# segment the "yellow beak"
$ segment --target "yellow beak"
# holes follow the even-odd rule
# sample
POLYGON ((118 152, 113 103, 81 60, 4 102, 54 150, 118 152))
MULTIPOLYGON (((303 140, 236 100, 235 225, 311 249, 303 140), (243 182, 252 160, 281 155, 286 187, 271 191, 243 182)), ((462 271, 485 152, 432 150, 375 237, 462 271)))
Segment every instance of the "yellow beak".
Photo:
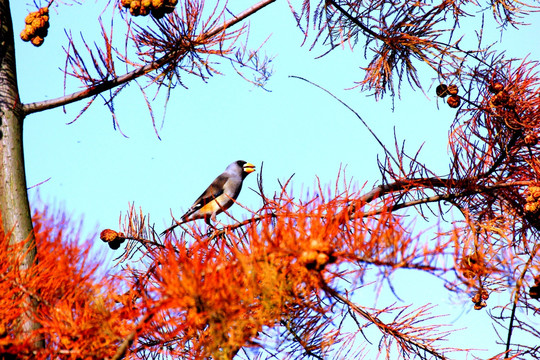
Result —
POLYGON ((243 168, 244 172, 249 173, 256 171, 255 169, 255 165, 254 165, 250 163, 245 163, 247 164, 244 164, 243 168))

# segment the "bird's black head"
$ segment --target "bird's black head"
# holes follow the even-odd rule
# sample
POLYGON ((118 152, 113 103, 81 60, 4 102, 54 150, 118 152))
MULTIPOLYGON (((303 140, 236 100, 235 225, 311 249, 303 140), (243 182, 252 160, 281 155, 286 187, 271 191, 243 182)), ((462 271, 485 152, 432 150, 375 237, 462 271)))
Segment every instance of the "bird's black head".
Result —
POLYGON ((242 177, 244 178, 250 173, 255 171, 255 165, 252 164, 242 160, 237 160, 236 163, 242 170, 242 177))

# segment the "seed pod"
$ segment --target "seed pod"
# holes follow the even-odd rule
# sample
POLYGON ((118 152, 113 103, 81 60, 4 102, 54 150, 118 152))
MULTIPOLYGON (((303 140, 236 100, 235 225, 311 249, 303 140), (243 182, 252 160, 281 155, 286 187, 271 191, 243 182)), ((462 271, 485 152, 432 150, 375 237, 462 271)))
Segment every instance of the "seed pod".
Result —
POLYGON ((458 93, 458 89, 457 85, 452 84, 447 87, 447 90, 450 95, 457 95, 458 93))
POLYGON ((536 186, 530 186, 528 190, 533 199, 536 200, 540 199, 540 187, 536 186))
POLYGON ((323 269, 329 262, 330 257, 327 254, 323 253, 319 253, 317 256, 316 260, 317 264, 317 269, 323 269))
POLYGON ((48 29, 43 27, 37 29, 35 35, 44 38, 48 35, 48 29))
POLYGON ((502 91, 504 88, 503 84, 499 82, 494 82, 496 83, 491 83, 488 88, 488 90, 492 93, 496 94, 502 91))
POLYGON ((540 286, 536 285, 534 286, 532 286, 529 290, 529 296, 534 299, 540 299, 540 286))
POLYGON ((44 38, 39 36, 35 36, 31 39, 31 43, 35 46, 38 47, 42 45, 44 41, 44 38))
POLYGON ((453 108, 457 108, 459 107, 461 102, 461 98, 457 95, 451 95, 447 100, 448 105, 453 108))
POLYGON ((120 246, 125 240, 125 235, 121 232, 117 232, 111 229, 104 229, 100 234, 100 239, 105 242, 107 242, 110 248, 114 250, 118 249, 120 246))
POLYGON ((100 239, 105 242, 110 242, 115 240, 119 237, 119 233, 111 229, 104 229, 100 234, 100 239))
POLYGON ((30 12, 25 18, 25 23, 29 25, 31 24, 38 15, 38 13, 36 12, 30 12))
POLYGON ((437 96, 445 98, 448 94, 448 88, 446 84, 441 84, 436 87, 436 92, 437 96))
POLYGON ((117 250, 120 246, 121 245, 121 241, 115 240, 113 241, 112 241, 108 243, 109 247, 113 250, 117 250))
POLYGON ((121 0, 121 6, 125 8, 129 8, 131 4, 132 0, 121 0))
POLYGON ((30 41, 31 37, 27 32, 26 29, 23 29, 21 33, 20 34, 21 41, 22 40, 26 42, 30 41))
POLYGON ((48 7, 43 7, 38 10, 39 15, 44 16, 42 15, 47 15, 49 14, 49 10, 48 7))
POLYGON ((309 269, 312 269, 316 267, 318 254, 316 251, 312 250, 308 250, 302 252, 299 258, 299 262, 309 269))
POLYGON ((534 214, 538 212, 539 208, 539 206, 537 202, 529 202, 525 204, 524 209, 525 212, 530 214, 534 214))
POLYGON ((325 242, 320 239, 315 239, 311 240, 309 245, 311 249, 316 251, 319 252, 329 253, 331 249, 330 244, 327 242, 325 242))
POLYGON ((152 6, 154 9, 158 9, 162 7, 164 4, 164 0, 152 0, 151 3, 152 1, 152 6))
POLYGON ((503 106, 507 104, 510 98, 509 94, 505 91, 502 91, 498 93, 491 98, 491 101, 494 106, 499 106, 503 105, 503 106))
POLYGON ((160 8, 152 8, 151 12, 152 16, 156 19, 162 19, 165 14, 165 12, 160 8))
POLYGON ((482 301, 483 302, 479 302, 474 305, 474 309, 477 310, 479 310, 487 306, 486 302, 482 301))
POLYGON ((130 5, 130 11, 131 15, 136 16, 137 16, 140 14, 141 2, 138 0, 133 0, 130 5))
POLYGON ((24 30, 30 38, 34 37, 36 30, 32 25, 26 25, 24 30))
POLYGON ((139 11, 139 15, 143 16, 147 16, 150 12, 150 8, 149 7, 141 6, 140 10, 139 11))
POLYGON ((42 28, 48 28, 49 26, 49 25, 48 21, 47 21, 41 17, 35 18, 31 25, 35 28, 37 29, 42 28))

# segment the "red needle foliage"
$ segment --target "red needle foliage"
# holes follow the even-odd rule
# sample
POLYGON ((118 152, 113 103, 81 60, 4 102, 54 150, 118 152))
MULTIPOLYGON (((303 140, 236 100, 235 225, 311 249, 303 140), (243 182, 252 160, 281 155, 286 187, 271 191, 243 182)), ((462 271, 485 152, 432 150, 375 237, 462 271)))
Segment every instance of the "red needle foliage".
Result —
POLYGON ((119 343, 133 330, 137 313, 117 307, 113 295, 121 282, 105 276, 98 271, 98 265, 90 255, 90 243, 83 244, 77 236, 77 232, 61 214, 42 213, 34 215, 34 226, 39 257, 38 262, 26 271, 16 271, 24 257, 24 252, 20 251, 24 244, 10 244, 10 233, 0 228, 0 286, 2 295, 0 299, 0 354, 4 357, 14 356, 31 359, 70 358, 111 358, 117 350, 119 343), (28 309, 28 297, 36 306, 34 316, 41 328, 31 333, 22 333, 17 330, 20 320, 24 318, 28 309), (45 347, 38 350, 32 344, 39 339, 45 341, 45 347))
POLYGON ((380 269, 380 278, 387 278, 390 273, 400 268, 417 269, 442 276, 450 269, 443 265, 455 238, 442 237, 428 246, 411 236, 401 218, 386 210, 375 216, 369 216, 358 210, 368 205, 358 193, 343 192, 326 201, 322 195, 305 204, 295 201, 285 190, 271 198, 265 196, 260 182, 261 197, 265 206, 250 219, 209 233, 202 232, 192 225, 184 226, 180 238, 170 237, 161 240, 145 223, 145 218, 132 209, 128 215, 123 230, 128 241, 121 260, 127 261, 136 257, 144 264, 144 272, 134 271, 132 282, 138 284, 141 298, 155 298, 160 309, 147 326, 148 336, 141 336, 136 347, 140 351, 186 358, 231 358, 242 349, 263 347, 270 352, 285 352, 298 355, 303 353, 321 359, 330 351, 350 351, 346 348, 358 333, 347 333, 334 323, 348 318, 360 326, 361 332, 367 321, 377 327, 388 345, 396 343, 398 351, 418 353, 427 352, 439 357, 447 350, 438 343, 447 334, 421 321, 431 319, 429 306, 417 309, 389 308, 381 312, 397 314, 395 320, 387 323, 378 318, 379 313, 355 304, 341 290, 346 278, 354 284, 348 290, 350 295, 360 289, 361 279, 371 267, 380 269), (356 210, 350 211, 353 203, 356 210))

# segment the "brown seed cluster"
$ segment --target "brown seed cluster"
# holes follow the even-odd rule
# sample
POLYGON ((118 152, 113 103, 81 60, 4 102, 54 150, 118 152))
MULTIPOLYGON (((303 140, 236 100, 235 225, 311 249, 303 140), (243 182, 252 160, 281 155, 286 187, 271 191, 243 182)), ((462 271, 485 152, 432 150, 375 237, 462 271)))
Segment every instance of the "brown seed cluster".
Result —
POLYGON ((462 272, 464 277, 468 279, 473 279, 484 274, 485 274, 485 264, 484 259, 482 255, 478 253, 474 253, 463 257, 459 265, 459 267, 462 272))
POLYGON ((529 288, 529 296, 534 299, 540 300, 540 275, 536 275, 534 279, 535 285, 529 288))
POLYGON ((457 85, 452 84, 452 85, 441 84, 436 87, 436 92, 437 96, 443 98, 449 95, 448 100, 447 98, 447 103, 450 107, 455 108, 459 107, 461 103, 461 98, 458 94, 458 89, 457 85))
POLYGON ((493 82, 489 84, 488 89, 490 93, 496 94, 500 93, 504 88, 504 86, 502 83, 498 82, 493 82))
POLYGON ((514 109, 516 106, 516 102, 514 98, 510 96, 509 92, 505 90, 505 88, 503 84, 499 82, 494 82, 488 85, 488 89, 493 95, 490 100, 490 103, 494 106, 502 106, 508 109, 514 109))
POLYGON ((25 27, 20 34, 21 39, 26 42, 31 42, 34 46, 38 47, 43 44, 44 40, 48 33, 49 23, 49 11, 48 7, 43 7, 34 12, 29 13, 25 19, 25 27))
POLYGON ((528 214, 532 215, 537 214, 540 212, 540 186, 530 186, 527 191, 526 196, 526 203, 524 207, 524 211, 528 214))
POLYGON ((479 289, 477 293, 473 296, 471 300, 474 304, 474 308, 475 310, 479 310, 487 306, 486 301, 489 297, 489 292, 485 289, 479 289))
POLYGON ((447 95, 449 95, 448 90, 448 86, 445 84, 441 84, 436 87, 436 92, 437 96, 445 98, 447 95))
POLYGON ((114 250, 118 249, 122 243, 126 240, 125 235, 121 232, 117 232, 111 229, 104 229, 100 234, 100 239, 105 242, 108 243, 109 247, 114 250))
POLYGON ((312 240, 308 249, 303 251, 298 259, 300 263, 304 265, 307 269, 319 271, 324 269, 327 264, 334 263, 336 259, 330 246, 326 244, 319 240, 312 240))
POLYGON ((146 16, 150 14, 155 18, 158 19, 162 18, 165 14, 172 13, 179 0, 120 0, 121 7, 128 8, 132 16, 146 16))
MULTIPOLYGON (((520 119, 519 111, 517 111, 518 105, 518 97, 516 94, 509 90, 509 87, 498 81, 492 80, 486 89, 491 93, 489 100, 489 105, 496 116, 496 119, 501 119, 509 127, 515 130, 522 129, 524 126, 523 119, 520 119)), ((537 135, 529 131, 529 136, 523 139, 526 145, 533 146, 538 142, 537 135)))

